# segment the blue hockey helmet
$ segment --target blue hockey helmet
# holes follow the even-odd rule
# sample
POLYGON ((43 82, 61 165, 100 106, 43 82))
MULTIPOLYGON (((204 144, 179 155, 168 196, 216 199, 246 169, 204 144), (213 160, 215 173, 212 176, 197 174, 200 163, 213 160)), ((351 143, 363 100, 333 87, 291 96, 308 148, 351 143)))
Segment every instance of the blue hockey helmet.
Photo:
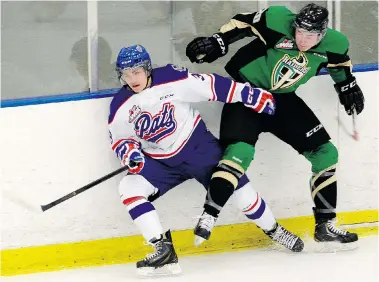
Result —
POLYGON ((139 45, 134 45, 129 47, 125 47, 121 49, 117 57, 116 66, 116 71, 120 80, 122 76, 122 71, 126 69, 130 69, 139 67, 143 67, 146 71, 148 76, 150 76, 152 69, 152 65, 150 57, 148 52, 143 46, 139 45))

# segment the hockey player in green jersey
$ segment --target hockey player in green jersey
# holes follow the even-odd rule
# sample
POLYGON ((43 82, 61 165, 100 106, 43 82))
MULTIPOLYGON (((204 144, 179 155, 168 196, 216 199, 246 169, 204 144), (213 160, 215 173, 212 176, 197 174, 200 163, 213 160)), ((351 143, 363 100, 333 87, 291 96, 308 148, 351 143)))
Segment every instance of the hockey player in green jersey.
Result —
MULTIPOLYGON (((316 223, 314 237, 317 242, 329 242, 350 243, 358 240, 357 234, 344 231, 335 226, 337 193, 336 165, 338 161, 338 151, 330 140, 330 136, 313 112, 295 92, 299 86, 318 74, 322 68, 326 68, 332 78, 341 103, 349 115, 361 113, 364 107, 364 97, 352 73, 352 66, 348 53, 349 42, 345 35, 328 27, 328 10, 315 4, 308 4, 296 15, 283 6, 272 6, 257 12, 237 14, 215 34, 210 37, 197 37, 187 45, 186 55, 193 63, 210 63, 227 54, 229 45, 245 37, 257 36, 257 38, 238 50, 226 65, 225 69, 233 79, 239 82, 247 82, 254 86, 266 89, 272 93, 276 101, 276 112, 274 116, 261 115, 249 110, 241 104, 225 104, 222 112, 220 130, 220 140, 225 148, 225 152, 212 177, 204 206, 204 211, 195 229, 195 233, 198 243, 208 239, 219 213, 232 194, 240 178, 245 172, 254 158, 255 145, 260 133, 269 132, 288 144, 312 164, 311 193, 314 204, 313 211, 316 223)), ((270 232, 269 237, 276 236, 270 232)))

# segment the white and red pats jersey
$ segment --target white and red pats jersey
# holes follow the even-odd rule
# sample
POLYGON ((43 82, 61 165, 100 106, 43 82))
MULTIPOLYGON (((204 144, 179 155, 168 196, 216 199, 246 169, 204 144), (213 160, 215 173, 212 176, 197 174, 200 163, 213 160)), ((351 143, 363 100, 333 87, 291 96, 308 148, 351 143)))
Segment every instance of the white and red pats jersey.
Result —
POLYGON ((190 73, 187 69, 169 65, 152 70, 152 83, 150 87, 137 94, 132 93, 127 87, 122 87, 112 100, 110 107, 110 112, 108 121, 112 147, 118 156, 122 153, 118 151, 127 143, 138 144, 145 154, 157 159, 168 158, 172 157, 179 153, 191 136, 194 130, 201 120, 199 112, 191 107, 190 102, 213 101, 232 102, 252 100, 252 87, 215 74, 200 74, 190 73))

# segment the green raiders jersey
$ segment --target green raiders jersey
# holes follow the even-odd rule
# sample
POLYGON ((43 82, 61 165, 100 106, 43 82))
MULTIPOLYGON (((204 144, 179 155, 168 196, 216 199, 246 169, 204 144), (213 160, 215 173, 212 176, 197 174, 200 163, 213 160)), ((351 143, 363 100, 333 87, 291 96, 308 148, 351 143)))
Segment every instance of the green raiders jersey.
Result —
POLYGON ((241 81, 247 81, 258 87, 266 89, 273 93, 284 93, 293 92, 301 85, 305 83, 311 78, 317 75, 322 68, 326 68, 336 83, 345 80, 351 73, 351 61, 347 54, 349 43, 345 35, 333 29, 328 29, 324 37, 319 44, 304 52, 298 50, 294 36, 295 30, 292 24, 296 15, 283 6, 273 6, 256 12, 236 15, 230 22, 221 27, 220 31, 226 41, 230 44, 246 36, 256 36, 257 38, 245 46, 239 49, 225 67, 226 71, 235 79, 241 81))

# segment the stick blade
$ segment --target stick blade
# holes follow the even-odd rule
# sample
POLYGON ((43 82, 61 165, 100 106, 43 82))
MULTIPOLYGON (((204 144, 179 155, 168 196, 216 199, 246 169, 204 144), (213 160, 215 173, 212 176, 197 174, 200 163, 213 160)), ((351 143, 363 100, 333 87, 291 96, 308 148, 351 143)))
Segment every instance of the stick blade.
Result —
POLYGON ((357 131, 354 131, 353 137, 357 142, 359 140, 359 136, 357 131))
POLYGON ((38 207, 38 204, 35 204, 29 201, 22 196, 17 194, 12 191, 4 189, 2 192, 3 196, 8 200, 14 204, 15 204, 26 211, 34 213, 40 213, 40 211, 38 207))
POLYGON ((43 212, 51 208, 52 206, 48 204, 46 205, 42 205, 40 206, 43 212))
POLYGON ((355 111, 354 110, 352 118, 353 124, 353 137, 357 142, 359 138, 358 134, 357 123, 357 115, 355 111))

